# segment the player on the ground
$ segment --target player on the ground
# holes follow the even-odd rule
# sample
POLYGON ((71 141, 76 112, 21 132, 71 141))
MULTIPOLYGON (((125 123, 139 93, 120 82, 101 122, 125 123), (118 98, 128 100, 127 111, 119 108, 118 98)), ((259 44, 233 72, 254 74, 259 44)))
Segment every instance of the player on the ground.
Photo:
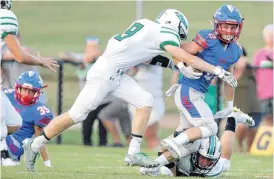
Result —
MULTIPOLYGON (((156 159, 160 164, 160 166, 155 168, 147 168, 141 167, 139 171, 142 175, 157 176, 161 175, 176 176, 190 176, 211 177, 215 177, 220 175, 224 172, 230 170, 230 160, 232 156, 233 149, 235 141, 235 130, 237 123, 241 123, 253 126, 255 125, 254 121, 249 115, 245 114, 236 108, 235 107, 233 112, 229 115, 225 128, 220 141, 216 135, 203 139, 199 139, 191 143, 185 145, 181 145, 180 149, 182 153, 185 153, 185 157, 183 157, 177 160, 173 157, 169 151, 166 151, 160 154, 160 156, 156 159)), ((175 137, 185 129, 185 127, 192 127, 187 124, 181 123, 174 133, 173 137, 175 137)))
MULTIPOLYGON (((35 65, 44 67, 49 69, 55 71, 54 67, 58 67, 57 62, 51 58, 47 57, 34 56, 24 51, 21 47, 18 41, 16 36, 18 33, 18 23, 16 15, 10 10, 12 4, 12 0, 1 0, 0 19, 0 32, 1 36, 0 41, 1 46, 0 53, 0 61, 1 63, 2 56, 5 48, 8 47, 17 62, 31 65, 35 65)), ((22 123, 22 120, 20 116, 14 109, 7 98, 5 94, 0 89, 1 95, 1 125, 0 148, 1 146, 2 140, 6 137, 8 133, 12 133, 18 130, 22 123)), ((2 80, 0 77, 0 85, 1 87, 2 80)))
MULTIPOLYGON (((185 76, 179 80, 179 85, 172 86, 172 90, 175 91, 175 102, 177 107, 180 111, 180 119, 186 121, 183 123, 189 123, 192 127, 187 129, 187 130, 176 137, 172 139, 164 139, 161 143, 166 149, 170 151, 175 158, 179 158, 183 157, 180 151, 179 146, 198 139, 207 138, 216 134, 218 130, 217 125, 213 118, 225 118, 233 111, 234 89, 229 85, 225 84, 224 89, 224 93, 228 106, 214 115, 204 100, 204 93, 206 93, 211 82, 215 75, 203 71, 203 75, 198 79, 190 79, 185 76)), ((215 13, 213 21, 214 23, 214 30, 200 30, 192 42, 182 44, 180 47, 192 54, 197 54, 198 57, 202 58, 209 63, 216 66, 220 66, 224 69, 233 72, 233 64, 236 63, 242 54, 242 50, 237 41, 240 35, 241 29, 242 29, 243 19, 238 9, 231 5, 222 5, 215 13)))
MULTIPOLYGON (((37 72, 31 71, 26 71, 19 76, 17 80, 15 85, 15 89, 4 89, 4 92, 10 101, 13 106, 16 110, 15 112, 20 114, 23 120, 22 127, 16 132, 7 136, 3 141, 3 148, 1 148, 1 160, 2 165, 7 166, 13 166, 17 165, 20 161, 20 159, 24 152, 23 147, 24 143, 27 143, 27 140, 33 136, 33 135, 38 136, 42 134, 42 128, 46 126, 50 121, 53 117, 52 111, 44 104, 39 101, 40 94, 41 94, 44 87, 43 82, 40 76, 37 72)), ((41 155, 43 159, 46 166, 51 166, 51 162, 50 162, 46 147, 41 148, 41 155)))
POLYGON ((165 51, 175 57, 180 61, 184 62, 193 67, 210 73, 215 74, 235 88, 237 82, 231 73, 229 73, 221 68, 208 63, 196 56, 191 55, 184 50, 180 48, 180 40, 186 40, 188 29, 188 22, 183 13, 173 9, 162 11, 156 21, 157 22, 146 19, 141 19, 136 21, 122 34, 115 35, 109 40, 105 51, 90 69, 87 75, 86 84, 80 93, 72 107, 69 111, 58 116, 50 122, 48 126, 44 128, 44 133, 40 136, 35 138, 29 142, 25 149, 25 166, 28 171, 34 171, 35 160, 39 151, 48 141, 76 123, 83 121, 91 110, 94 110, 107 96, 115 96, 131 104, 136 107, 136 112, 132 124, 132 139, 130 143, 128 152, 125 159, 126 162, 135 165, 155 167, 160 164, 150 159, 140 151, 141 141, 146 128, 154 101, 153 96, 140 87, 132 78, 125 74, 127 70, 156 56, 165 52, 165 51))

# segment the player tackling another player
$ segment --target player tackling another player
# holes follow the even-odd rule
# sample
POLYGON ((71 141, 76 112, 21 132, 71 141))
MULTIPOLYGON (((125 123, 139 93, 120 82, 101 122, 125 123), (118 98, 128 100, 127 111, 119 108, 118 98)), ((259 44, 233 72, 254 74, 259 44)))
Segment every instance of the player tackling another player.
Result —
POLYGON ((142 140, 150 115, 154 103, 154 99, 152 95, 140 87, 137 82, 124 73, 129 69, 141 63, 147 62, 156 56, 167 52, 178 60, 176 64, 182 71, 185 68, 184 63, 196 69, 216 75, 232 87, 237 87, 237 82, 231 73, 220 67, 208 63, 197 56, 193 56, 183 49, 180 48, 181 40, 186 40, 189 26, 187 19, 182 12, 172 9, 161 11, 155 22, 147 19, 136 20, 124 33, 115 35, 109 39, 105 52, 100 56, 96 62, 90 69, 87 75, 85 87, 82 90, 70 110, 56 117, 45 127, 42 135, 29 141, 25 148, 25 166, 28 171, 34 171, 34 165, 38 154, 40 150, 49 140, 58 135, 71 126, 84 120, 90 111, 95 109, 101 103, 103 99, 113 96, 119 98, 136 107, 136 111, 132 123, 132 138, 125 159, 126 162, 132 165, 136 165, 148 167, 155 167, 160 164, 140 152, 140 147, 142 140))

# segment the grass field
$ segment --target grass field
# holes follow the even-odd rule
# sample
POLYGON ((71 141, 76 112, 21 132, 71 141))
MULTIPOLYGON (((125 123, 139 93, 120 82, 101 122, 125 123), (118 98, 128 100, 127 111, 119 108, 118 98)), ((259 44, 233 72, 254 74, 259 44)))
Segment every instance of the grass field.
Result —
MULTIPOLYGON (((63 51, 83 52, 85 37, 89 35, 97 35, 101 40, 101 47, 103 50, 107 42, 108 38, 115 34, 123 32, 135 18, 136 5, 134 1, 127 2, 30 2, 15 1, 13 4, 13 10, 18 17, 19 21, 23 44, 27 45, 40 50, 42 55, 48 55, 57 56, 58 52, 63 51)), ((126 149, 94 148, 89 148, 81 146, 81 135, 79 130, 75 131, 66 131, 63 135, 63 141, 64 145, 58 146, 50 144, 48 148, 54 168, 44 168, 41 158, 37 161, 37 173, 27 173, 23 167, 23 162, 20 166, 12 168, 1 168, 1 175, 3 179, 45 179, 59 179, 90 178, 103 179, 107 178, 132 179, 143 178, 138 172, 138 168, 132 168, 126 167, 123 161, 126 149)), ((273 22, 273 4, 261 2, 229 2, 240 9, 242 14, 246 19, 240 41, 247 49, 251 56, 256 50, 264 45, 261 36, 261 31, 265 25, 273 22)), ((210 21, 215 11, 224 2, 180 2, 144 2, 144 17, 154 19, 162 9, 171 8, 175 8, 180 10, 185 13, 190 23, 189 41, 193 38, 197 31, 206 28, 211 28, 210 21)), ((273 168, 272 157, 261 157, 251 156, 247 154, 234 154, 232 161, 232 167, 230 171, 224 174, 221 178, 237 179, 266 178, 273 178, 273 168)), ((75 74, 75 68, 67 64, 65 68, 64 99, 64 103, 63 110, 67 110, 74 101, 79 91, 77 80, 75 74)), ((56 74, 43 69, 41 72, 45 82, 50 85, 46 90, 48 97, 48 104, 54 111, 57 107, 56 100, 57 79, 56 74)), ((167 112, 176 112, 172 98, 168 98, 166 101, 167 112)), ((168 89, 171 72, 166 70, 164 71, 164 89, 168 89)), ((161 130, 161 138, 168 136, 173 130, 161 130)), ((153 157, 156 157, 155 152, 143 150, 153 157)), ((97 144, 95 137, 93 142, 97 144)))
MULTIPOLYGON (((55 168, 44 168, 41 157, 37 162, 36 169, 37 172, 33 173, 29 173, 24 170, 23 163, 22 161, 20 166, 12 168, 2 168, 2 179, 65 179, 91 178, 98 179, 104 179, 108 178, 115 179, 140 179, 145 177, 138 174, 138 167, 126 167, 123 160, 127 149, 97 148, 90 148, 79 146, 63 145, 61 146, 49 145, 49 149, 52 163, 55 168)), ((273 178, 273 166, 271 157, 260 157, 250 156, 246 154, 235 154, 233 156, 231 170, 228 172, 223 174, 220 178, 229 179, 254 179, 273 178)), ((156 157, 155 152, 147 151, 151 157, 156 157)), ((166 177, 158 177, 161 178, 168 178, 166 177)))
MULTIPOLYGON (((105 1, 101 2, 55 2, 35 1, 29 2, 15 1, 13 4, 13 10, 19 18, 19 26, 23 43, 40 50, 42 55, 48 55, 57 56, 58 52, 63 51, 67 51, 82 52, 84 47, 85 39, 88 35, 93 35, 98 36, 101 40, 101 47, 104 49, 108 39, 113 35, 124 31, 135 18, 136 10, 136 6, 135 1, 131 1, 123 2, 119 1, 115 2, 109 2, 105 1)), ((209 21, 218 7, 225 2, 189 1, 160 2, 154 1, 152 2, 144 2, 144 18, 154 19, 161 10, 168 8, 175 8, 181 10, 187 17, 190 24, 189 37, 187 41, 190 41, 200 29, 211 28, 209 21)), ((249 55, 252 55, 256 49, 263 46, 261 31, 265 25, 273 22, 273 3, 265 2, 231 2, 225 1, 238 7, 245 18, 244 26, 240 41, 247 49, 249 55)), ((70 65, 66 65, 65 70, 64 99, 64 110, 68 110, 78 94, 79 90, 75 74, 75 67, 71 67, 70 65)), ((49 87, 46 91, 48 95, 48 105, 55 110, 57 108, 56 101, 57 78, 55 74, 45 70, 41 70, 42 76, 49 85, 49 87)), ((167 112, 177 112, 172 98, 166 98, 167 106, 167 112)), ((164 89, 166 90, 169 86, 169 81, 171 72, 166 70, 164 74, 164 89)))
MULTIPOLYGON (((1 175, 3 179, 60 179, 89 178, 104 179, 108 178, 127 179, 140 179, 145 177, 139 175, 137 167, 126 167, 123 161, 127 148, 118 149, 114 148, 85 147, 81 145, 81 133, 77 130, 68 130, 63 135, 63 145, 53 145, 54 141, 49 144, 48 148, 52 163, 55 168, 44 168, 41 156, 38 160, 36 173, 27 173, 24 169, 22 160, 21 165, 13 168, 1 167, 2 173, 1 175)), ((244 154, 234 153, 232 159, 231 170, 220 177, 220 178, 235 179, 253 179, 273 178, 273 159, 271 156, 267 157, 252 156, 248 154, 244 154)), ((163 129, 161 133, 161 139, 172 133, 173 130, 169 129, 163 129)), ((156 152, 155 152, 144 149, 141 150, 148 153, 150 157, 156 158, 156 152)), ((99 144, 98 143, 94 134, 93 139, 95 145, 99 144)), ((109 143, 111 143, 111 139, 109 139, 109 143)))

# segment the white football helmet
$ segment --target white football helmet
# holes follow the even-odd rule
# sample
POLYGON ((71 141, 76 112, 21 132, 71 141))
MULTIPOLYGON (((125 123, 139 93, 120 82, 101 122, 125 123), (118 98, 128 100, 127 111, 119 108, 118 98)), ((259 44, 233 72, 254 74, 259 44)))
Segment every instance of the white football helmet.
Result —
POLYGON ((189 24, 187 19, 184 14, 179 11, 175 9, 165 9, 167 10, 163 10, 158 16, 155 21, 161 24, 170 25, 179 35, 182 41, 187 39, 188 30, 189 28, 189 24))
POLYGON ((6 9, 10 10, 10 9, 12 5, 12 0, 1 0, 1 9, 6 9))
POLYGON ((203 139, 201 139, 201 144, 200 148, 197 152, 193 153, 191 157, 192 159, 193 165, 196 169, 196 170, 202 174, 205 174, 209 172, 217 163, 220 158, 222 152, 221 148, 221 144, 219 138, 216 136, 211 136, 211 137, 203 139))

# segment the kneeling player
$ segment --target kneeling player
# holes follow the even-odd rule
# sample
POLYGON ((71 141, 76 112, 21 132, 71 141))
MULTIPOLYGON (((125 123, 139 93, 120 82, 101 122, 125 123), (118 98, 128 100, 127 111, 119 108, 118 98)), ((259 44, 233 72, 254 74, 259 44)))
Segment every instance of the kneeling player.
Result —
MULTIPOLYGON (((155 160, 160 163, 160 167, 156 168, 148 168, 140 167, 140 173, 144 175, 154 176, 158 176, 161 174, 171 176, 192 176, 211 177, 215 177, 230 169, 230 161, 233 149, 235 138, 235 130, 237 122, 252 125, 254 125, 254 122, 252 118, 238 110, 239 109, 234 109, 236 112, 231 113, 229 118, 228 118, 224 133, 223 133, 220 141, 217 136, 212 136, 208 138, 197 140, 191 143, 186 144, 181 146, 181 152, 186 156, 179 159, 174 159, 169 151, 165 151, 155 160)), ((175 132, 173 137, 175 137, 181 132, 175 132)))
MULTIPOLYGON (((16 110, 21 116, 23 120, 22 127, 16 132, 10 135, 5 138, 4 147, 1 151, 1 164, 4 166, 14 166, 20 163, 20 157, 24 154, 23 146, 26 141, 34 135, 37 136, 41 135, 43 126, 44 128, 54 116, 49 108, 39 101, 39 98, 43 88, 44 88, 42 79, 38 73, 33 71, 27 71, 20 75, 16 82, 15 89, 4 89, 4 92, 11 102, 11 103, 16 110)), ((44 161, 45 166, 52 166, 45 146, 41 150, 41 155, 44 161)))

